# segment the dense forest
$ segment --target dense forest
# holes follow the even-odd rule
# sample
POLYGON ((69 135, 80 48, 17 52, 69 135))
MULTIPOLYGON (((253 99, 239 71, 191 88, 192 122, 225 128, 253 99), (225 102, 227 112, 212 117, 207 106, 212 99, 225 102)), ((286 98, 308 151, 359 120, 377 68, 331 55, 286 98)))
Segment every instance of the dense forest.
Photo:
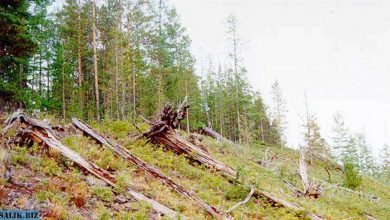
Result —
POLYGON ((75 116, 88 120, 113 120, 134 119, 139 115, 150 117, 160 110, 167 102, 178 103, 187 95, 191 106, 188 119, 188 129, 196 129, 206 125, 236 141, 248 141, 254 138, 269 142, 282 143, 278 138, 279 123, 271 123, 260 94, 253 92, 245 77, 245 71, 240 54, 240 42, 236 18, 232 15, 226 21, 227 36, 232 47, 226 50, 231 59, 222 64, 214 64, 210 61, 202 78, 196 75, 194 69, 194 59, 189 49, 190 41, 176 11, 164 1, 118 1, 97 2, 93 1, 67 1, 58 12, 48 14, 47 9, 51 1, 17 1, 5 2, 2 9, 4 17, 2 24, 8 32, 2 35, 2 41, 1 82, 2 102, 8 102, 2 107, 37 109, 66 118, 75 116))
MULTIPOLYGON (((0 103, 2 112, 10 112, 22 107, 31 112, 43 112, 68 120, 73 116, 89 122, 126 121, 141 121, 140 116, 154 119, 167 103, 179 104, 187 96, 190 107, 181 129, 188 131, 196 131, 206 126, 237 143, 248 144, 258 142, 282 147, 286 146, 285 130, 286 126, 286 104, 281 87, 276 80, 272 85, 272 105, 268 106, 263 101, 261 92, 252 89, 246 77, 246 71, 240 51, 242 46, 240 36, 238 19, 232 14, 225 19, 226 39, 230 46, 225 50, 229 58, 222 63, 213 63, 212 59, 202 62, 202 76, 195 74, 195 60, 190 50, 191 40, 181 22, 177 11, 164 0, 111 0, 107 1, 85 0, 68 0, 55 12, 49 10, 52 0, 7 0, 0 2, 0 103)), ((359 168, 360 172, 385 178, 390 175, 390 150, 388 144, 383 147, 382 160, 376 160, 363 134, 351 134, 339 113, 334 116, 334 135, 330 145, 321 135, 319 126, 306 101, 305 121, 302 129, 305 142, 304 148, 312 159, 317 156, 333 158, 339 162, 350 163, 359 168)))

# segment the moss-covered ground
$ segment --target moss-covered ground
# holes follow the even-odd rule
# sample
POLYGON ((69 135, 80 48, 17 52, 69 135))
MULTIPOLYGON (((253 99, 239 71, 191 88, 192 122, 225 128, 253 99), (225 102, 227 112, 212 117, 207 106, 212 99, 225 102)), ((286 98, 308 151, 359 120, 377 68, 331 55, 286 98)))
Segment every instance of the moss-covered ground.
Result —
MULTIPOLYGON (((133 138, 138 132, 129 121, 114 122, 90 123, 93 127, 115 142, 128 149, 135 155, 161 170, 168 176, 188 190, 194 192, 205 201, 223 211, 227 210, 235 204, 245 198, 250 190, 249 185, 266 190, 282 198, 300 205, 306 210, 323 216, 328 219, 366 219, 365 215, 368 214, 379 219, 390 219, 390 185, 388 180, 378 180, 372 177, 364 176, 363 184, 355 190, 366 195, 376 195, 379 201, 371 201, 366 197, 332 187, 331 184, 343 184, 343 171, 334 168, 330 169, 330 178, 324 167, 329 167, 329 162, 315 160, 312 164, 308 163, 308 175, 319 182, 324 181, 324 192, 319 199, 296 197, 290 191, 282 180, 286 180, 301 189, 301 184, 297 173, 299 152, 289 148, 282 148, 255 143, 249 145, 223 144, 205 136, 203 141, 212 155, 236 169, 241 182, 245 182, 247 186, 230 182, 217 172, 189 162, 186 158, 165 150, 160 146, 156 146, 133 138), (255 162, 262 159, 267 148, 269 156, 278 153, 276 158, 269 167, 264 167, 255 162)), ((200 207, 155 180, 149 175, 130 163, 114 155, 110 150, 102 148, 92 140, 79 134, 72 134, 61 139, 62 143, 77 152, 85 158, 110 171, 118 180, 118 186, 114 189, 106 186, 103 182, 84 172, 56 152, 46 152, 36 145, 29 147, 12 147, 12 174, 15 181, 28 185, 24 187, 5 183, 2 178, 0 182, 0 209, 38 209, 45 213, 46 219, 150 219, 156 216, 148 205, 136 201, 124 192, 129 187, 193 219, 212 219, 200 207)), ((264 199, 252 198, 249 202, 235 210, 231 215, 236 219, 304 219, 304 212, 298 213, 285 208, 274 207, 264 199)), ((0 149, 0 160, 4 161, 8 152, 3 145, 0 149)), ((17 131, 10 131, 6 136, 12 136, 17 131)), ((146 130, 148 125, 139 125, 141 129, 146 130)), ((186 136, 186 132, 180 132, 181 135, 186 136)))

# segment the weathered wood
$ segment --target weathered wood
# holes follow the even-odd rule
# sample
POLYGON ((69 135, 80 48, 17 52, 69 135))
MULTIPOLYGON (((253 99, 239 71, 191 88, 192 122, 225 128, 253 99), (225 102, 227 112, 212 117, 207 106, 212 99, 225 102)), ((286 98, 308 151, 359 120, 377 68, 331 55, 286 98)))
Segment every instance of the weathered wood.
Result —
POLYGON ((255 191, 255 189, 252 185, 250 192, 244 200, 239 202, 226 211, 226 213, 230 213, 236 209, 240 206, 248 202, 254 193, 255 191))
MULTIPOLYGON (((177 115, 183 115, 180 111, 179 107, 177 111, 173 111, 172 105, 169 105, 164 108, 159 121, 153 123, 148 131, 143 134, 146 138, 154 143, 162 145, 178 154, 185 155, 189 160, 197 162, 212 170, 220 171, 225 177, 232 181, 236 179, 237 174, 236 170, 212 157, 201 149, 178 135, 174 130, 180 121, 177 115)), ((277 197, 271 193, 264 190, 256 189, 253 195, 267 198, 271 202, 291 209, 297 211, 304 211, 304 209, 298 205, 277 197)), ((310 218, 316 220, 323 219, 323 217, 310 213, 305 214, 310 218)))
POLYGON ((189 142, 182 137, 176 134, 174 130, 168 127, 169 130, 164 133, 164 135, 157 135, 153 137, 155 143, 161 144, 172 150, 178 154, 182 154, 186 156, 190 160, 204 165, 210 169, 220 171, 229 176, 235 178, 237 174, 235 170, 211 156, 211 155, 207 153, 193 144, 189 142))
POLYGON ((119 145, 112 142, 108 139, 91 128, 91 127, 75 118, 72 118, 72 122, 75 126, 81 130, 87 135, 91 137, 95 140, 100 144, 110 149, 116 153, 119 156, 124 158, 134 164, 141 169, 150 174, 156 179, 172 189, 178 193, 192 200, 201 207, 208 213, 218 219, 228 219, 228 217, 226 216, 216 208, 206 203, 195 194, 188 191, 184 188, 165 175, 158 169, 148 164, 139 158, 134 155, 128 150, 124 148, 119 145))
POLYGON ((370 201, 375 203, 379 201, 380 199, 381 198, 375 195, 371 195, 360 192, 355 191, 351 189, 343 187, 338 184, 332 184, 328 182, 324 182, 330 186, 324 188, 328 189, 335 188, 336 188, 344 191, 350 193, 358 195, 359 197, 363 197, 369 200, 370 201))
POLYGON ((207 153, 209 153, 206 147, 201 141, 203 140, 202 136, 196 133, 190 133, 187 139, 188 141, 201 149, 207 153))
POLYGON ((304 196, 305 196, 313 198, 318 198, 321 194, 323 190, 322 184, 317 184, 313 182, 309 182, 305 160, 304 152, 302 150, 300 154, 299 167, 299 175, 300 175, 303 187, 303 192, 304 196))
POLYGON ((215 131, 211 128, 205 126, 201 129, 201 133, 214 138, 218 141, 224 141, 228 143, 232 144, 233 142, 226 138, 222 136, 222 135, 215 131))
MULTIPOLYGON (((23 123, 24 123, 30 127, 23 129, 19 132, 20 137, 29 139, 42 146, 50 148, 61 153, 65 157, 69 159, 75 163, 80 167, 86 170, 92 174, 105 182, 112 187, 116 187, 116 179, 107 171, 99 167, 93 163, 84 159, 76 152, 63 145, 52 132, 51 130, 47 129, 47 126, 37 120, 28 117, 22 113, 16 114, 18 115, 13 115, 14 119, 6 120, 10 123, 13 123, 19 119, 23 123)), ((178 216, 176 212, 165 206, 129 188, 128 187, 127 193, 133 196, 136 200, 143 201, 151 205, 154 210, 162 214, 173 218, 176 216, 178 216)))

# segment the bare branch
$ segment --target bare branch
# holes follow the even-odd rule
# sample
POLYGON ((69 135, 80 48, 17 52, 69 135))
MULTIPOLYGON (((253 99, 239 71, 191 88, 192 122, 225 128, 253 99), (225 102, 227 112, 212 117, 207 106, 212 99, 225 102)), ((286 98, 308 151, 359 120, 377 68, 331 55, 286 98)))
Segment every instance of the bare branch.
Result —
POLYGON ((236 209, 240 206, 246 204, 250 199, 254 193, 255 192, 255 188, 252 186, 251 185, 251 189, 249 193, 245 199, 244 200, 239 202, 226 211, 226 213, 230 213, 236 209))

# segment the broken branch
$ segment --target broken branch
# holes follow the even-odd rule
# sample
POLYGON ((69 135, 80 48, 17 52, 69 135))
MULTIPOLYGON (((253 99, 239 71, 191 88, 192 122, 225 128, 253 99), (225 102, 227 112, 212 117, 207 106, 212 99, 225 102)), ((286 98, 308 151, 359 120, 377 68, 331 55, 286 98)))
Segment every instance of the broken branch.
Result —
POLYGON ((232 207, 226 211, 226 213, 230 213, 236 209, 240 206, 248 202, 254 193, 255 192, 255 188, 252 186, 251 185, 251 189, 249 193, 245 199, 244 200, 239 202, 232 207))
POLYGON ((95 140, 100 144, 110 149, 114 152, 119 156, 124 158, 143 170, 150 174, 156 179, 177 192, 178 193, 194 201, 207 212, 211 215, 218 219, 228 219, 228 217, 226 216, 216 208, 206 203, 196 195, 188 191, 181 186, 165 175, 158 169, 148 164, 142 160, 131 153, 131 152, 117 144, 113 143, 105 137, 100 134, 84 123, 75 118, 72 118, 72 123, 87 135, 91 137, 95 140))
MULTIPOLYGON (((47 147, 59 152, 64 156, 74 162, 80 167, 88 171, 95 176, 104 181, 110 186, 115 187, 116 185, 116 179, 107 171, 99 167, 93 163, 82 158, 79 154, 62 144, 45 124, 37 120, 28 117, 22 113, 17 114, 13 114, 11 118, 7 119, 9 125, 15 123, 15 121, 19 120, 30 127, 24 129, 19 132, 19 134, 22 138, 26 138, 31 140, 37 143, 42 146, 47 147)), ((149 198, 129 188, 128 188, 126 192, 133 196, 136 200, 143 201, 151 205, 154 210, 165 215, 174 218, 172 217, 178 216, 176 212, 161 204, 156 201, 149 198)))

